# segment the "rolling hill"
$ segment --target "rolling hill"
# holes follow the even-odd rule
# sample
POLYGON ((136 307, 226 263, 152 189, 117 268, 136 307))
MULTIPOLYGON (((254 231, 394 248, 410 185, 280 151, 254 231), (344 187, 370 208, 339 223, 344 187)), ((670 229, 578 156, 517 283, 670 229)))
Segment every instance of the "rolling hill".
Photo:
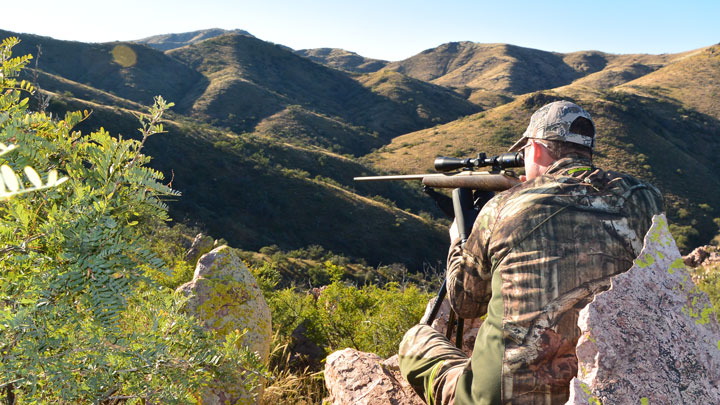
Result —
MULTIPOLYGON (((382 92, 376 92, 344 73, 313 62, 290 51, 283 47, 245 36, 229 34, 210 39, 197 44, 169 51, 169 55, 204 75, 207 82, 196 88, 178 104, 179 111, 216 125, 226 126, 238 132, 249 132, 263 120, 281 112, 290 106, 296 106, 309 111, 338 119, 357 127, 363 127, 367 133, 375 133, 385 143, 395 136, 439 122, 445 122, 479 110, 476 106, 444 88, 408 79, 399 83, 394 94, 406 93, 406 97, 390 97, 382 92), (406 102, 413 96, 433 100, 421 110, 406 102), (384 114, 394 119, 377 118, 378 114, 384 114)), ((377 145, 373 142, 364 147, 347 152, 358 154, 366 153, 377 145)))
POLYGON ((506 103, 515 96, 541 90, 551 89, 579 81, 596 88, 608 88, 630 81, 660 68, 675 60, 684 57, 687 53, 672 55, 616 55, 595 51, 583 51, 564 54, 544 51, 505 44, 484 44, 469 42, 452 42, 425 51, 405 60, 391 63, 384 69, 397 71, 418 79, 455 89, 472 101, 488 108, 506 103))
POLYGON ((49 109, 57 115, 73 109, 93 109, 93 115, 79 126, 85 132, 102 126, 114 133, 133 137, 137 126, 133 115, 158 94, 177 103, 166 126, 170 134, 150 139, 146 147, 155 167, 164 172, 184 197, 170 203, 173 218, 200 226, 237 247, 254 250, 273 244, 285 250, 317 245, 375 265, 400 262, 415 270, 442 262, 446 251, 446 232, 436 219, 441 213, 414 186, 396 183, 353 184, 352 176, 389 172, 429 171, 436 155, 469 156, 483 150, 492 154, 506 150, 523 131, 534 109, 556 99, 572 99, 593 113, 599 132, 596 160, 600 167, 615 168, 652 181, 665 193, 670 217, 687 247, 706 242, 718 231, 712 220, 720 215, 718 151, 720 127, 718 46, 672 55, 615 55, 594 51, 561 54, 502 44, 449 43, 375 71, 359 72, 374 63, 348 51, 308 50, 298 52, 246 35, 207 31, 166 37, 186 45, 164 52, 136 43, 86 44, 0 31, 0 36, 18 35, 23 41, 14 54, 33 53, 42 45, 38 68, 24 74, 53 96, 49 109))
POLYGON ((185 46, 229 33, 253 37, 250 33, 244 30, 236 29, 232 30, 228 30, 216 28, 208 29, 189 32, 158 35, 148 37, 133 41, 137 43, 145 44, 153 48, 161 51, 165 51, 185 46))
MULTIPOLYGON (((234 132, 226 127, 219 128, 193 114, 183 115, 181 109, 170 114, 166 127, 168 134, 149 139, 145 151, 154 158, 151 165, 167 174, 174 187, 183 193, 183 197, 170 203, 172 217, 181 221, 198 224, 212 235, 226 239, 234 246, 256 250, 272 244, 288 250, 317 245, 373 265, 401 263, 418 270, 428 263, 436 266, 445 253, 430 247, 444 243, 446 233, 431 216, 439 214, 432 202, 406 184, 352 184, 353 176, 373 174, 377 171, 352 158, 335 153, 371 149, 382 145, 377 133, 318 111, 341 107, 345 101, 332 99, 320 107, 313 104, 320 96, 301 95, 311 83, 284 83, 279 72, 275 80, 261 83, 270 88, 286 88, 278 112, 267 116, 244 132, 234 132), (399 235, 414 239, 411 248, 399 235)), ((51 96, 49 110, 58 117, 70 110, 87 109, 93 111, 91 117, 79 125, 77 129, 87 132, 103 127, 115 135, 136 136, 138 124, 133 114, 143 109, 144 97, 138 97, 138 92, 106 85, 132 77, 140 80, 133 85, 145 91, 163 91, 157 86, 152 88, 153 75, 162 76, 161 68, 181 67, 181 71, 190 71, 195 84, 184 94, 175 94, 182 100, 193 99, 195 89, 210 85, 212 77, 202 75, 207 71, 141 45, 121 44, 138 51, 136 65, 122 66, 112 59, 112 51, 118 44, 89 45, 20 34, 25 48, 15 48, 16 55, 39 44, 44 50, 39 60, 39 70, 29 69, 24 76, 32 81, 36 75, 43 92, 51 96), (107 78, 82 84, 81 67, 72 75, 65 70, 73 61, 44 58, 55 53, 54 47, 60 47, 82 63, 81 55, 100 58, 88 63, 103 68, 107 78), (147 67, 146 60, 160 61, 161 66, 147 67)), ((315 64, 280 47, 254 40, 253 44, 263 50, 269 47, 291 61, 318 69, 317 75, 351 87, 373 101, 385 97, 332 69, 315 64)), ((457 100, 472 111, 478 109, 445 89, 430 85, 435 90, 457 100)), ((246 66, 241 77, 262 80, 257 72, 246 66)), ((240 93, 249 105, 262 100, 240 93)), ((259 53, 248 56, 250 65, 256 62, 259 53)), ((429 85, 410 80, 425 89, 429 85)), ((207 44, 211 39, 185 48, 207 44)))

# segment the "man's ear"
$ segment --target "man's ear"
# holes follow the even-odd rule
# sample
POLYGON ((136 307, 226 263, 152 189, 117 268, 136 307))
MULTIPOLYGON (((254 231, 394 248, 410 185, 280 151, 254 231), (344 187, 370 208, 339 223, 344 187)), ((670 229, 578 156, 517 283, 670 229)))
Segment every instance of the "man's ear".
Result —
POLYGON ((530 139, 530 141, 532 145, 532 161, 536 162, 540 162, 542 157, 542 148, 541 150, 542 145, 537 143, 532 139, 530 139))

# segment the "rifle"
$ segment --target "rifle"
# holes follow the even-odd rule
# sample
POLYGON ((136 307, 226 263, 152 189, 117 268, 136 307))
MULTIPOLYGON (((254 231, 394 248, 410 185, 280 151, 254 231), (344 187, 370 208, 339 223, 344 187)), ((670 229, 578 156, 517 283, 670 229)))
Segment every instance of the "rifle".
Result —
MULTIPOLYGON (((432 197, 444 213, 450 218, 455 218, 463 246, 472 229, 475 218, 484 204, 493 196, 494 192, 506 190, 521 182, 512 172, 505 169, 524 166, 523 154, 519 153, 506 153, 488 158, 485 153, 479 153, 477 158, 467 158, 437 157, 434 162, 435 169, 442 173, 380 176, 354 177, 355 181, 421 180, 424 187, 423 191, 432 197), (432 189, 437 188, 452 188, 452 204, 449 197, 432 189), (491 167, 491 171, 474 171, 475 167, 491 167)), ((447 339, 451 337, 453 325, 457 321, 456 346, 461 349, 464 322, 462 318, 455 319, 455 313, 451 312, 446 333, 447 339)), ((445 297, 447 288, 444 280, 437 298, 425 323, 429 325, 433 322, 445 297)))

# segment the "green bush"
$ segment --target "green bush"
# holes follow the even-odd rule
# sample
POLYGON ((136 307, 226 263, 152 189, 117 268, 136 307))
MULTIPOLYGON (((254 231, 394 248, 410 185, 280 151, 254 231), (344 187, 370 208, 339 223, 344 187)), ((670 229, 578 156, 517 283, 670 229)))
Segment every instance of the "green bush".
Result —
POLYGON ((74 111, 59 121, 28 110, 28 97, 34 89, 13 79, 31 57, 11 58, 11 49, 19 40, 11 38, 0 43, 0 142, 19 146, 1 157, 3 188, 17 189, 12 176, 28 165, 48 174, 47 180, 27 174, 32 185, 56 184, 58 172, 69 177, 62 185, 39 192, 21 194, 0 203, 0 351, 0 399, 8 403, 116 403, 120 401, 163 403, 195 403, 195 394, 216 379, 233 378, 251 385, 262 370, 256 356, 239 346, 241 332, 216 337, 180 311, 183 301, 172 295, 172 291, 155 283, 149 275, 169 273, 164 261, 154 253, 143 229, 169 219, 163 198, 179 195, 161 182, 162 174, 146 166, 150 159, 140 152, 147 138, 164 131, 159 121, 170 104, 159 98, 147 114, 140 115, 142 140, 115 138, 102 129, 87 135, 71 130, 89 114, 74 111))
POLYGON ((673 224, 669 224, 669 228, 672 235, 675 240, 678 247, 683 253, 688 253, 689 248, 694 245, 694 239, 699 238, 699 233, 693 226, 689 225, 685 226, 673 224))
POLYGON ((299 292, 290 288, 278 291, 266 298, 271 308, 274 326, 281 335, 289 336, 300 323, 305 322, 311 339, 328 352, 350 347, 363 351, 376 353, 381 356, 388 357, 396 353, 402 336, 407 330, 418 322, 431 295, 412 285, 401 287, 396 283, 390 283, 382 287, 371 285, 356 287, 337 280, 320 291, 317 299, 313 294, 299 292))

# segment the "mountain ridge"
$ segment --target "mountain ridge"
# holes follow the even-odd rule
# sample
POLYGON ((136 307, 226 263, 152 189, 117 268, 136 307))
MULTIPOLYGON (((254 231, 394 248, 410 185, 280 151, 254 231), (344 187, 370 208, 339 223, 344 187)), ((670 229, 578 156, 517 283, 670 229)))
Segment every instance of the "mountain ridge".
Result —
POLYGON ((438 223, 439 211, 412 186, 401 184, 353 184, 352 176, 429 170, 435 155, 470 156, 482 150, 491 154, 503 152, 523 131, 533 110, 560 98, 574 100, 592 112, 601 135, 596 156, 599 165, 618 168, 657 184, 666 193, 669 213, 681 242, 688 246, 713 238, 720 200, 711 190, 717 189, 719 120, 717 48, 711 47, 670 55, 613 55, 593 50, 561 54, 502 44, 451 43, 421 53, 404 73, 388 67, 364 74, 315 63, 288 48, 243 35, 226 33, 165 52, 134 43, 82 44, 0 31, 0 35, 18 35, 26 43, 15 54, 34 53, 36 43, 42 45, 38 75, 40 87, 53 96, 50 108, 58 116, 71 109, 94 109, 94 116, 80 125, 83 131, 96 129, 100 122, 114 133, 132 136, 135 132, 133 114, 156 93, 176 102, 169 136, 147 143, 156 168, 171 174, 185 197, 171 204, 174 218, 200 223, 213 234, 249 250, 273 244, 287 250, 318 244, 351 257, 367 259, 371 264, 401 262, 414 269, 442 261, 446 233, 438 223), (118 47, 136 54, 133 65, 113 57, 118 47), (415 241, 412 247, 397 242, 407 236, 415 241))
POLYGON ((217 28, 207 29, 180 33, 160 34, 132 41, 133 42, 144 44, 158 50, 163 51, 174 49, 192 44, 229 33, 254 37, 252 34, 244 30, 238 29, 228 30, 217 28))

